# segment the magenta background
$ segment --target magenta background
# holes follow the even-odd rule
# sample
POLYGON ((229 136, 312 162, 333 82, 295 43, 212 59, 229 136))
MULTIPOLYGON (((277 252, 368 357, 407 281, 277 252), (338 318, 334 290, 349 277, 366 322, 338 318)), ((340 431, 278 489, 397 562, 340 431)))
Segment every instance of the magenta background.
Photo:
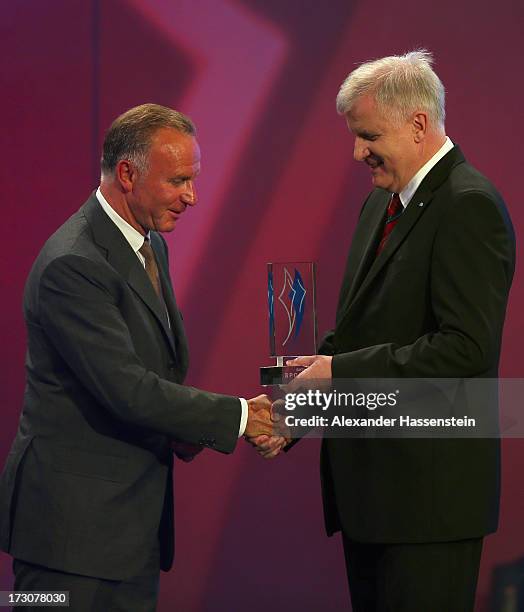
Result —
MULTIPOLYGON (((438 11, 413 0, 393 2, 281 0, 49 0, 3 1, 0 14, 0 46, 2 110, 2 217, 4 224, 0 277, 2 301, 0 379, 3 398, 0 438, 0 462, 4 460, 16 428, 23 393, 25 333, 21 311, 23 285, 32 262, 48 235, 82 204, 97 183, 99 150, 104 129, 119 112, 147 100, 169 105, 189 114, 198 126, 203 158, 199 205, 183 217, 174 233, 166 236, 172 250, 172 272, 191 347, 190 383, 207 389, 250 396, 257 394, 258 366, 267 362, 265 264, 269 260, 317 260, 318 268, 319 323, 322 331, 333 325, 337 294, 347 251, 362 199, 371 187, 366 168, 352 161, 352 141, 333 105, 339 84, 358 61, 424 46, 435 52, 438 72, 447 88, 448 135, 459 144, 470 161, 493 180, 507 201, 519 239, 523 234, 524 215, 522 207, 523 5, 519 0, 438 2, 438 11)), ((159 612, 220 610, 339 611, 350 610, 339 538, 325 538, 319 491, 318 440, 310 440, 273 462, 264 463, 242 441, 232 457, 208 451, 192 464, 178 467, 176 481, 177 545, 175 570, 162 576, 159 612)), ((501 529, 486 540, 477 608, 485 611, 492 567, 524 555, 524 440, 504 441, 501 529)), ((518 265, 506 324, 501 374, 523 378, 522 350, 524 297, 522 267, 518 265)), ((0 555, 0 588, 11 587, 9 557, 0 555)))

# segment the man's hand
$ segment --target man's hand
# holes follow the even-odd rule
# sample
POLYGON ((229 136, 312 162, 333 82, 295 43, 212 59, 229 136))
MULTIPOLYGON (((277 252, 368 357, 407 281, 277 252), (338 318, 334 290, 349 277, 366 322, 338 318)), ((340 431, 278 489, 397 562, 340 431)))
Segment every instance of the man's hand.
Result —
POLYGON ((246 438, 246 441, 252 445, 261 457, 268 459, 275 458, 285 446, 289 443, 289 439, 282 436, 273 436, 262 435, 252 438, 246 438))
POLYGON ((267 395, 260 395, 256 397, 248 400, 248 418, 244 434, 246 437, 251 438, 262 435, 271 436, 273 432, 273 422, 271 418, 271 409, 272 403, 270 399, 267 395))
POLYGON ((303 366, 306 368, 298 374, 291 382, 286 385, 286 390, 293 391, 301 387, 304 382, 308 380, 322 380, 331 381, 332 377, 332 356, 317 355, 311 356, 303 356, 286 362, 286 365, 299 366, 303 366))
POLYGON ((290 441, 289 430, 285 427, 280 414, 272 411, 272 404, 270 398, 266 395, 261 395, 247 401, 249 410, 248 421, 244 434, 247 441, 254 446, 261 455, 265 458, 274 458, 286 444, 290 441))
POLYGON ((279 423, 276 427, 279 434, 284 432, 284 435, 261 435, 253 437, 246 437, 246 441, 250 443, 255 449, 259 455, 266 459, 271 459, 277 456, 280 452, 291 440, 289 430, 283 423, 281 409, 283 405, 282 400, 278 400, 272 404, 271 418, 274 423, 279 423))

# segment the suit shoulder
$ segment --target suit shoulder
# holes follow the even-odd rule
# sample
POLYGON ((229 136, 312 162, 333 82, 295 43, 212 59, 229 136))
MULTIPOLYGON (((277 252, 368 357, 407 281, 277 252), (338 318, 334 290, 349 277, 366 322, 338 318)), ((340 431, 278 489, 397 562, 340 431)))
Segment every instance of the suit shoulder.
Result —
POLYGON ((436 204, 440 214, 439 231, 445 234, 453 227, 469 228, 481 233, 485 241, 496 239, 505 244, 508 252, 514 259, 515 243, 515 233, 510 216, 502 196, 490 181, 474 167, 466 162, 457 165, 451 172, 449 178, 441 187, 435 195, 436 204))
POLYGON ((81 208, 62 224, 47 240, 44 244, 34 263, 31 273, 40 272, 55 259, 68 255, 76 255, 94 259, 104 259, 99 249, 94 242, 90 226, 81 208))
POLYGON ((106 260, 100 249, 94 242, 89 224, 81 208, 68 219, 47 239, 34 262, 27 279, 25 287, 24 298, 25 305, 34 304, 38 294, 38 287, 45 272, 57 262, 62 261, 89 261, 95 264, 106 264, 106 260))
POLYGON ((495 215, 501 217, 510 234, 514 233, 509 213, 504 200, 502 196, 490 180, 468 162, 463 162, 455 166, 451 171, 447 181, 443 183, 439 191, 444 208, 455 214, 460 214, 459 209, 463 210, 465 215, 469 211, 474 213, 481 214, 495 215))
POLYGON ((504 200, 496 188, 491 181, 473 166, 467 162, 455 165, 450 174, 447 186, 454 194, 461 195, 472 194, 476 193, 494 201, 499 202, 504 206, 504 200))

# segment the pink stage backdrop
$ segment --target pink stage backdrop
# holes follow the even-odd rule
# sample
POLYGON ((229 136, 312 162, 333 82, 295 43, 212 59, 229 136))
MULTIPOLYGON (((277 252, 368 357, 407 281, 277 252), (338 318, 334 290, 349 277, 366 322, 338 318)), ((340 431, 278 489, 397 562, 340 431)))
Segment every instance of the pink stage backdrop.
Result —
MULTIPOLYGON (((48 235, 83 203, 97 185, 99 152, 104 130, 114 117, 135 104, 152 101, 177 108, 196 120, 203 157, 199 205, 186 213, 173 233, 166 236, 172 252, 171 270, 191 345, 190 383, 207 389, 249 396, 259 393, 258 366, 268 362, 265 263, 272 260, 317 260, 320 330, 332 327, 344 262, 360 206, 371 185, 366 168, 352 161, 352 140, 334 106, 339 83, 359 61, 425 46, 435 53, 437 70, 447 88, 447 131, 471 162, 494 181, 507 201, 519 239, 524 233, 522 198, 523 89, 522 73, 524 5, 516 0, 489 2, 443 0, 437 3, 289 0, 29 0, 2 3, 0 25, 2 116, 2 216, 4 225, 0 279, 2 301, 0 374, 3 399, 0 458, 3 463, 16 428, 23 394, 25 337, 21 308, 23 285, 32 262, 48 235)), ((176 477, 176 562, 173 571, 162 576, 159 611, 350 611, 340 541, 324 537, 320 497, 317 440, 302 442, 291 454, 265 464, 242 441, 232 457, 207 451, 192 464, 178 467, 176 477)), ((524 556, 524 439, 504 442, 501 529, 486 540, 477 610, 487 612, 492 568, 524 556)), ((522 268, 519 261, 506 324, 501 374, 523 378, 524 294, 522 268)), ((10 559, 0 555, 0 588, 11 587, 10 559)))

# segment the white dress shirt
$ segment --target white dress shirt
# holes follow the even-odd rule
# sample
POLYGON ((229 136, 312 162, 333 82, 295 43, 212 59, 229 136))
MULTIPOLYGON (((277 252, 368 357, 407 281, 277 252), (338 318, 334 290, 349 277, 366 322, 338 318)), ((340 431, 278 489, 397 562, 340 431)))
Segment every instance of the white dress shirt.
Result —
MULTIPOLYGON (((145 260, 139 250, 143 245, 145 240, 144 236, 123 219, 111 206, 104 197, 99 187, 96 192, 96 197, 104 211, 122 233, 145 269, 145 260)), ((247 424, 248 416, 248 406, 247 401, 243 398, 239 398, 241 405, 242 411, 239 430, 239 438, 243 435, 247 424)))
POLYGON ((442 146, 428 162, 423 166, 420 169, 409 182, 406 186, 399 194, 400 199, 402 204, 405 209, 408 204, 423 180, 430 171, 454 146, 453 142, 446 135, 446 140, 442 146))

